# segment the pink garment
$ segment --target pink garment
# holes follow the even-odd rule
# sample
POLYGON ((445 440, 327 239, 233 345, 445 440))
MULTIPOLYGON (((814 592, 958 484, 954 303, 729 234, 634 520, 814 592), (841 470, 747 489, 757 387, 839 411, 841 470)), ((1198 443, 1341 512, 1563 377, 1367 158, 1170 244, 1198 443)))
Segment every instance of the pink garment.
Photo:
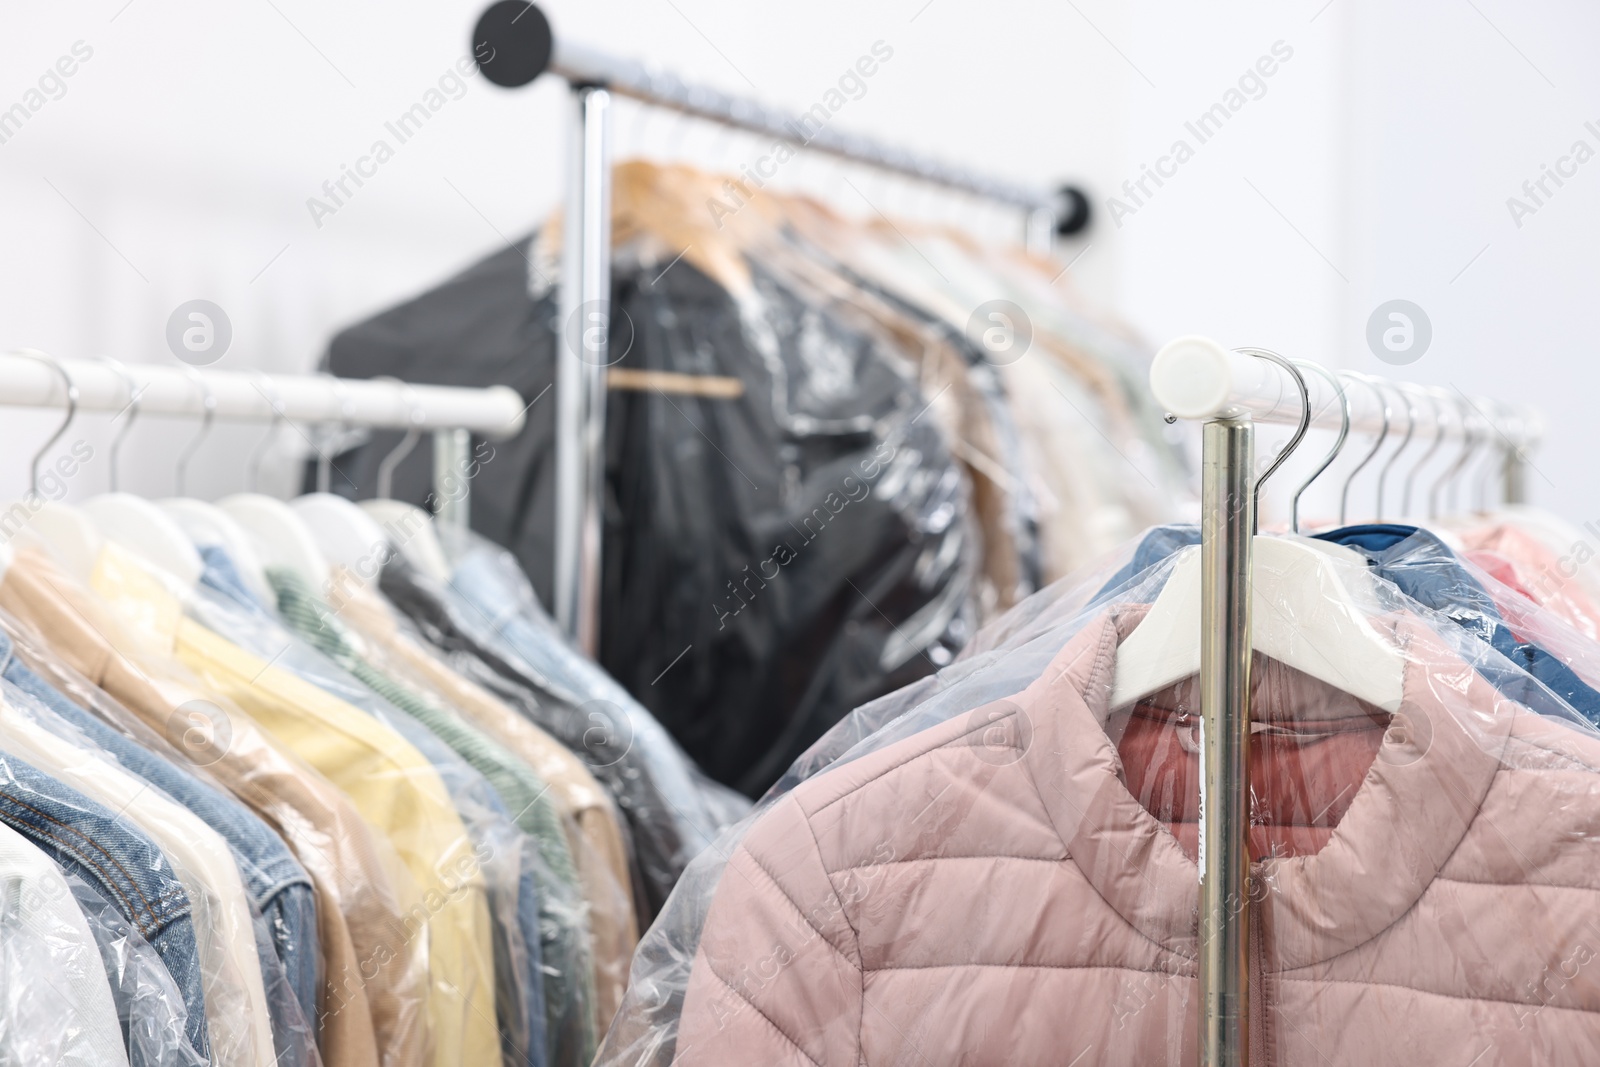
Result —
MULTIPOLYGON (((726 867, 708 912, 685 996, 674 1061, 681 1065, 829 1067, 1194 1064, 1197 868, 1168 829, 1129 788, 1107 704, 1117 647, 1144 612, 1124 608, 1085 627, 1027 690, 814 777, 774 804, 751 828, 726 867)), ((1600 1053, 1600 742, 1503 700, 1416 618, 1379 619, 1408 653, 1404 703, 1365 767, 1334 772, 1361 781, 1316 852, 1255 863, 1252 1065, 1597 1064, 1600 1053)), ((1270 729, 1325 731, 1332 720, 1372 720, 1373 709, 1289 671, 1253 714, 1270 729)))
POLYGON ((1506 523, 1462 533, 1461 538, 1466 548, 1492 551, 1510 562, 1521 580, 1515 584, 1525 589, 1535 602, 1547 608, 1593 640, 1600 640, 1600 611, 1576 579, 1576 563, 1559 556, 1540 541, 1512 524, 1506 523))

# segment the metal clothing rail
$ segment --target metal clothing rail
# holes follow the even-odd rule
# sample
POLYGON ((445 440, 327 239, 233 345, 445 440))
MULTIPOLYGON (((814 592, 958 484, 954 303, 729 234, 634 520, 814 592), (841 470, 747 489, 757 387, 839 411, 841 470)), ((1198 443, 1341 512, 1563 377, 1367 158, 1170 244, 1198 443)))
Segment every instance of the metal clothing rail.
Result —
POLYGON ((459 474, 470 461, 470 434, 497 439, 516 435, 525 423, 525 402, 506 385, 480 389, 407 384, 395 381, 338 379, 331 376, 279 375, 55 358, 33 350, 0 354, 0 406, 68 408, 72 410, 264 422, 285 421, 435 433, 435 481, 443 474, 452 479, 452 491, 439 497, 448 504, 439 518, 463 524, 466 520, 466 479, 459 474))
MULTIPOLYGON (((1250 708, 1252 641, 1250 578, 1255 517, 1254 422, 1299 424, 1303 416, 1301 384, 1274 356, 1227 350, 1207 338, 1188 336, 1169 342, 1156 356, 1149 376, 1156 401, 1175 416, 1204 420, 1202 446, 1200 739, 1201 777, 1199 925, 1200 1063, 1205 1067, 1243 1067, 1250 1062, 1250 913, 1253 903, 1248 846, 1250 708)), ((1526 451, 1537 443, 1542 424, 1536 412, 1362 375, 1348 377, 1371 388, 1347 388, 1351 432, 1384 433, 1383 408, 1376 390, 1387 391, 1415 413, 1408 436, 1438 439, 1450 433, 1499 448, 1504 456, 1505 500, 1520 502, 1526 451)), ((1343 422, 1337 390, 1317 372, 1302 376, 1313 426, 1339 430, 1343 422)))
POLYGON ((783 112, 569 41, 556 39, 542 10, 526 0, 497 0, 480 17, 472 38, 473 54, 486 78, 508 88, 526 85, 547 70, 568 81, 573 96, 560 310, 563 335, 557 362, 554 614, 559 624, 590 654, 597 652, 605 405, 610 283, 610 121, 612 93, 731 127, 767 135, 840 158, 1018 208, 1025 213, 1024 236, 1030 252, 1047 253, 1054 233, 1074 234, 1087 223, 1087 198, 1074 188, 1059 195, 941 163, 875 140, 844 134, 808 115, 783 112))

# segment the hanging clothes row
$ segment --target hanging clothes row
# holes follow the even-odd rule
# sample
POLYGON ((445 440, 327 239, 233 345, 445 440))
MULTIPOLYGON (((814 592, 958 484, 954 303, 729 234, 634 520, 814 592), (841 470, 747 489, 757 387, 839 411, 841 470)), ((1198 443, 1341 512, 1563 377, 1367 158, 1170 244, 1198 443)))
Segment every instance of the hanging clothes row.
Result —
MULTIPOLYGON (((1201 529, 1165 524, 1027 599, 986 627, 951 666, 852 712, 787 772, 744 821, 699 858, 639 949, 628 998, 596 1062, 604 1067, 744 1063, 1034 1062, 1193 1063, 1199 1056, 1197 889, 1206 860, 1199 833, 1209 805, 1201 789, 1201 529)), ((1600 648, 1593 636, 1597 566, 1586 535, 1541 510, 1483 503, 1474 509, 1255 536, 1251 582, 1253 646, 1248 684, 1248 900, 1248 969, 1249 1063, 1587 1062, 1600 1052, 1600 982, 1591 969, 1600 868, 1595 829, 1600 810, 1600 648)), ((1383 422, 1365 459, 1430 456, 1452 435, 1463 445, 1447 480, 1477 459, 1498 472, 1504 429, 1473 409, 1448 422, 1435 400, 1346 377, 1333 404, 1373 388, 1383 422)))
MULTIPOLYGON (((613 174, 613 253, 599 661, 717 779, 755 797, 850 709, 947 664, 983 622, 1150 524, 1174 518, 1188 474, 1140 380, 1147 357, 1128 333, 1084 309, 1053 260, 978 242, 950 228, 846 219, 813 200, 763 190, 732 212, 707 212, 708 200, 724 201, 730 179, 679 165, 620 163, 613 174)), ((474 529, 511 550, 547 603, 552 589, 555 408, 546 398, 566 331, 557 314, 562 219, 556 215, 539 231, 436 288, 335 337, 323 365, 334 374, 463 385, 512 384, 530 405, 527 430, 484 467, 474 529)), ((427 490, 425 456, 397 471, 396 494, 414 500, 427 490)), ((370 474, 393 441, 381 435, 339 462, 370 474)))
MULTIPOLYGON (((746 800, 708 780, 644 709, 554 630, 512 559, 474 535, 389 498, 357 505, 323 492, 288 503, 247 492, 213 503, 109 493, 69 507, 33 494, 12 515, 0 548, 0 863, 13 887, 0 911, 0 1058, 20 1064, 419 1067, 426 1064, 587 1065, 620 1003, 635 944, 691 858, 749 809, 746 800)), ((471 410, 475 394, 285 378, 230 392, 237 376, 206 372, 204 416, 286 419, 341 391, 327 409, 372 425, 422 426, 418 394, 445 410, 471 410)), ((123 371, 126 395, 107 395, 104 370, 29 356, 53 371, 71 422, 78 409, 177 411, 165 371, 123 371)))

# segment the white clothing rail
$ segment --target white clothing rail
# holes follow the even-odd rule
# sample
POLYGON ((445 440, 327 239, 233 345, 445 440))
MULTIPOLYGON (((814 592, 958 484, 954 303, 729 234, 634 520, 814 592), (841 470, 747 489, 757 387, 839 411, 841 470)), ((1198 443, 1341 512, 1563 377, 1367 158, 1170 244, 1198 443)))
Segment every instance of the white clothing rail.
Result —
MULTIPOLYGON (((1280 364, 1242 352, 1230 350, 1203 336, 1184 336, 1165 344, 1151 365, 1150 380, 1155 399, 1172 415, 1186 419, 1205 420, 1247 417, 1256 422, 1295 425, 1301 419, 1301 397, 1295 380, 1280 364)), ((1456 390, 1396 382, 1338 371, 1351 407, 1350 433, 1371 436, 1382 432, 1384 407, 1369 381, 1383 390, 1390 411, 1390 434, 1405 434, 1409 409, 1415 412, 1414 438, 1461 437, 1464 417, 1469 433, 1493 432, 1486 442, 1520 454, 1535 448, 1543 435, 1543 420, 1536 411, 1483 397, 1470 397, 1456 390)), ((1332 384, 1321 374, 1305 368, 1303 374, 1310 399, 1313 428, 1339 430, 1342 408, 1332 384)))
POLYGON ((77 388, 77 411, 122 412, 136 394, 139 417, 154 415, 203 417, 209 402, 214 419, 265 422, 278 418, 299 422, 407 430, 466 430, 483 437, 499 439, 517 434, 524 424, 526 404, 511 387, 462 388, 310 375, 281 375, 139 364, 115 365, 108 361, 61 359, 12 352, 0 356, 0 406, 67 407, 67 378, 77 388))

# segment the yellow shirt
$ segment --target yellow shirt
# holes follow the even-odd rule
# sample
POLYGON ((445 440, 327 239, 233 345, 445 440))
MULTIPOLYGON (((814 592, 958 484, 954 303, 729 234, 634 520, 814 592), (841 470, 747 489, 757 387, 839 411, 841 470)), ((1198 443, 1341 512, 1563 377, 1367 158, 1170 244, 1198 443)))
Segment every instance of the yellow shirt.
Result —
POLYGON ((346 793, 365 819, 387 837, 423 892, 422 903, 401 919, 408 935, 427 937, 430 980, 428 1003, 434 1067, 499 1063, 501 1054, 496 1021, 491 925, 480 855, 452 805, 442 780, 424 757, 389 727, 311 684, 250 653, 185 617, 177 597, 138 561, 109 543, 97 562, 91 584, 145 633, 168 641, 176 657, 346 793))

